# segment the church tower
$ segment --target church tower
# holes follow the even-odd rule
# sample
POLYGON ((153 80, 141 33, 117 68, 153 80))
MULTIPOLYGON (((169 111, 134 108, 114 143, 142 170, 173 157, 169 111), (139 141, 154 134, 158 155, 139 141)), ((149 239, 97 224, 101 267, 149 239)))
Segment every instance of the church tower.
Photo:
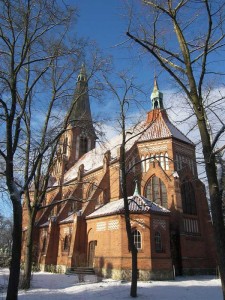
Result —
POLYGON ((73 104, 72 110, 69 117, 68 127, 66 131, 62 137, 60 143, 60 149, 56 159, 56 166, 53 172, 56 178, 62 178, 64 173, 72 167, 83 155, 91 150, 95 147, 95 142, 97 138, 94 128, 91 113, 89 97, 88 88, 88 79, 85 67, 83 64, 78 75, 77 80, 76 86, 72 102, 73 104))
POLYGON ((67 161, 66 168, 67 170, 86 153, 93 149, 95 146, 96 136, 94 128, 93 123, 90 106, 89 96, 88 89, 88 79, 84 63, 81 68, 80 72, 77 78, 77 82, 73 100, 74 104, 69 120, 68 132, 65 137, 67 140, 67 161))

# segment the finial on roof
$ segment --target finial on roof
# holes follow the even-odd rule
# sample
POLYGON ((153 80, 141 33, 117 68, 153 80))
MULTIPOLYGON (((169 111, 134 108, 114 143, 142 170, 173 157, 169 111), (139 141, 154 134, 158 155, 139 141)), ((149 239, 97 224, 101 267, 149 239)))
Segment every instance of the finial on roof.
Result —
POLYGON ((138 186, 137 181, 136 179, 135 181, 135 188, 133 196, 138 196, 139 194, 138 186))
POLYGON ((154 77, 154 84, 153 91, 151 95, 152 107, 152 109, 163 109, 163 94, 159 91, 157 79, 156 74, 154 77))
POLYGON ((87 77, 85 65, 83 62, 82 64, 79 75, 78 76, 77 80, 78 82, 81 81, 86 81, 87 79, 87 77))
POLYGON ((154 86, 153 91, 159 91, 157 79, 156 75, 154 75, 154 86))

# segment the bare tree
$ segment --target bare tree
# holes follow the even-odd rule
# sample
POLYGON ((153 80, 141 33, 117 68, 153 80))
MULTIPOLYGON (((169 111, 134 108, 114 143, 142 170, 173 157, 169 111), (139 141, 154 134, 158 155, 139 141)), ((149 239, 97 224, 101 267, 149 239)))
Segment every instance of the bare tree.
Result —
POLYGON ((210 200, 218 262, 221 277, 224 300, 225 298, 225 230, 223 215, 222 204, 223 187, 219 184, 220 178, 217 177, 218 166, 217 161, 217 156, 225 145, 219 146, 219 142, 225 130, 225 124, 219 117, 214 108, 219 106, 221 111, 223 104, 224 98, 223 94, 209 104, 207 101, 210 81, 219 81, 224 72, 217 63, 221 60, 221 54, 224 49, 224 43, 225 35, 224 31, 225 19, 224 11, 225 1, 193 1, 189 0, 171 1, 142 1, 145 12, 143 11, 144 21, 141 16, 132 21, 131 19, 127 35, 133 41, 138 44, 148 53, 152 55, 155 60, 174 80, 184 93, 192 107, 200 134, 207 178, 209 186, 209 190, 210 200), (220 126, 214 136, 211 135, 210 114, 219 121, 220 126), (140 22, 138 28, 135 24, 136 20, 140 22))
MULTIPOLYGON (((6 0, 0 2, 1 15, 0 24, 0 48, 1 54, 0 83, 0 126, 1 134, 0 153, 2 165, 1 175, 5 177, 6 184, 13 207, 13 238, 12 255, 7 295, 7 299, 17 299, 20 269, 22 225, 22 210, 21 197, 28 188, 35 175, 42 172, 40 166, 47 157, 50 150, 55 148, 62 131, 65 127, 60 118, 58 113, 69 99, 68 92, 65 94, 65 85, 72 76, 82 53, 83 44, 74 38, 71 42, 69 29, 73 19, 75 11, 64 4, 54 0, 46 1, 41 0, 35 1, 31 0, 23 1, 6 0), (54 90, 48 83, 49 77, 53 70, 58 71, 58 82, 55 82, 54 90)), ((71 86, 67 85, 67 92, 71 86)))
MULTIPOLYGON (((134 79, 129 79, 125 72, 118 75, 117 84, 111 82, 105 77, 108 92, 112 94, 116 101, 117 101, 119 110, 117 122, 121 131, 120 158, 120 178, 121 190, 124 201, 124 209, 126 229, 129 248, 131 253, 132 261, 132 273, 130 293, 130 297, 137 297, 137 278, 138 274, 137 267, 137 261, 138 251, 134 243, 132 234, 132 230, 130 221, 130 217, 128 197, 127 182, 129 174, 128 170, 127 161, 127 155, 126 146, 129 141, 137 135, 139 135, 144 131, 137 132, 137 134, 129 137, 127 130, 131 125, 130 120, 128 121, 132 106, 138 104, 137 96, 141 91, 134 83, 134 79)), ((135 117, 135 123, 137 120, 135 117)))
MULTIPOLYGON (((39 160, 32 181, 32 185, 24 190, 24 197, 26 209, 25 213, 28 220, 28 224, 26 234, 26 248, 24 262, 24 273, 22 283, 22 287, 27 290, 30 286, 31 277, 33 242, 33 233, 36 216, 39 209, 43 209, 43 203, 45 202, 47 192, 55 180, 53 172, 54 167, 57 162, 57 157, 63 160, 64 155, 63 150, 64 147, 69 147, 65 143, 64 133, 69 129, 69 124, 72 117, 72 113, 77 102, 85 93, 90 92, 96 93, 96 89, 99 89, 99 85, 89 85, 89 90, 84 89, 76 92, 74 96, 74 90, 72 90, 72 95, 68 89, 68 80, 73 79, 74 69, 68 75, 70 60, 68 60, 66 65, 62 68, 58 68, 58 62, 51 67, 51 74, 50 79, 48 82, 48 87, 53 91, 51 97, 41 133, 41 138, 40 143, 38 146, 38 152, 40 152, 51 142, 50 146, 43 156, 39 160), (63 94, 70 99, 73 96, 71 103, 64 118, 61 110, 59 114, 60 123, 54 121, 56 117, 53 111, 55 107, 54 103, 62 99, 63 94), (56 132, 54 143, 52 143, 52 137, 49 136, 53 131, 56 132)), ((25 162, 26 166, 26 176, 29 176, 30 164, 30 157, 35 158, 37 149, 32 149, 33 143, 30 133, 31 123, 30 125, 31 115, 27 118, 26 114, 26 128, 27 146, 26 153, 29 157, 29 159, 26 158, 25 162)), ((103 72, 104 59, 100 58, 98 63, 98 57, 96 54, 95 59, 92 59, 92 64, 87 81, 89 81, 100 68, 103 72)), ((61 190, 63 187, 63 182, 59 182, 57 185, 61 190)), ((49 205, 54 207, 54 203, 49 205)))

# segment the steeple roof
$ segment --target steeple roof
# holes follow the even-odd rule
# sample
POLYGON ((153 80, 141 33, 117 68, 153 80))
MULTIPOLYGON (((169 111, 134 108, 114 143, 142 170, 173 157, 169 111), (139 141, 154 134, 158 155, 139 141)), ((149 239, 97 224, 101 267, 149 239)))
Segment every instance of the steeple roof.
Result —
POLYGON ((73 127, 77 126, 82 127, 90 134, 95 136, 95 134, 91 113, 89 97, 88 90, 88 79, 86 71, 84 64, 82 64, 80 71, 80 73, 78 74, 76 87, 74 95, 73 100, 75 103, 72 112, 70 116, 70 123, 73 127))
POLYGON ((153 91, 151 95, 152 107, 152 109, 159 109, 157 108, 163 109, 163 94, 159 91, 157 79, 155 76, 154 80, 154 84, 153 91))

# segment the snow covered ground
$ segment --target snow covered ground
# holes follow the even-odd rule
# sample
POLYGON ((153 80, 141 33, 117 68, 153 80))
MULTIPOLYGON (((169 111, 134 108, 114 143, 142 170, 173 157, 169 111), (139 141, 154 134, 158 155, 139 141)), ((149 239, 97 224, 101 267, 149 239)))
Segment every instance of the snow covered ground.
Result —
MULTIPOLYGON (((40 300, 70 300, 74 299, 83 300, 99 300, 132 299, 129 295, 131 283, 111 280, 106 280, 96 283, 76 283, 77 277, 73 275, 54 274, 43 272, 33 274, 32 287, 29 291, 19 291, 19 300, 40 300)), ((180 300, 222 300, 222 293, 220 280, 210 276, 195 277, 179 277, 174 281, 162 281, 138 282, 138 299, 167 300, 173 299, 180 300)), ((0 300, 5 299, 5 295, 1 289, 2 285, 7 285, 8 270, 4 269, 0 269, 0 300)))

